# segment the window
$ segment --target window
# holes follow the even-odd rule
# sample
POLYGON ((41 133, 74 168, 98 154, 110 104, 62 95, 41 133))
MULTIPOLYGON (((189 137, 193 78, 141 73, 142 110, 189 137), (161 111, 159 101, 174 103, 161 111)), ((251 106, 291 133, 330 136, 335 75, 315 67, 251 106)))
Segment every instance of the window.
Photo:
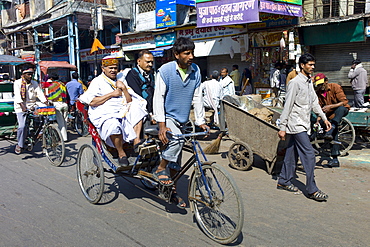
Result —
POLYGON ((155 1, 151 1, 151 2, 140 3, 136 4, 138 5, 138 11, 139 15, 141 13, 149 12, 152 11, 156 9, 156 3, 155 1))

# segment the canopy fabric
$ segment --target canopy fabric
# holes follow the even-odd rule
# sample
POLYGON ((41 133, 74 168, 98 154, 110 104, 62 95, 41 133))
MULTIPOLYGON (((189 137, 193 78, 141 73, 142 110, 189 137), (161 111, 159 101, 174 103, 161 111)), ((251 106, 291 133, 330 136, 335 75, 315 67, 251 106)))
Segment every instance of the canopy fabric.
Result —
POLYGON ((30 62, 14 56, 10 55, 0 55, 0 65, 18 65, 27 63, 31 63, 30 62))
POLYGON ((39 64, 40 67, 42 72, 45 74, 47 74, 48 67, 49 68, 68 68, 72 70, 77 70, 77 67, 74 65, 70 64, 66 61, 40 61, 39 64))

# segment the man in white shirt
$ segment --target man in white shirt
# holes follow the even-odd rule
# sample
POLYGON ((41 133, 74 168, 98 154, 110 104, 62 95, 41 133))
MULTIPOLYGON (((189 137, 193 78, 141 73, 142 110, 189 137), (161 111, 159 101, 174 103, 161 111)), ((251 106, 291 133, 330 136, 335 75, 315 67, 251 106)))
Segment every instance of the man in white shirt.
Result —
POLYGON ((223 89, 223 96, 222 98, 228 95, 235 95, 235 86, 234 82, 228 74, 228 69, 224 67, 224 68, 221 69, 221 75, 220 82, 223 89))
POLYGON ((41 88, 37 82, 32 79, 34 72, 34 68, 30 66, 23 67, 22 77, 14 82, 14 109, 17 116, 18 126, 17 135, 18 143, 15 148, 15 153, 19 155, 24 147, 24 141, 27 134, 26 119, 26 113, 27 109, 31 109, 38 105, 39 106, 43 106, 47 104, 47 100, 41 88), (44 103, 43 105, 38 102, 37 103, 37 99, 44 103))
POLYGON ((204 106, 209 109, 213 109, 215 113, 214 116, 214 121, 217 125, 218 121, 218 113, 219 109, 220 101, 222 98, 223 94, 222 87, 219 81, 217 81, 219 77, 219 72, 215 69, 210 76, 211 80, 204 81, 201 85, 202 90, 203 94, 203 98, 204 106))
POLYGON ((121 82, 117 81, 118 63, 117 58, 107 57, 102 60, 102 69, 103 73, 94 79, 85 93, 80 96, 80 100, 84 103, 89 104, 89 119, 96 128, 100 136, 108 145, 117 149, 118 155, 118 162, 120 166, 115 172, 122 170, 123 167, 129 165, 128 159, 123 147, 123 142, 131 142, 135 145, 140 142, 140 133, 143 119, 147 114, 145 109, 146 105, 146 101, 135 93, 131 88, 121 82))

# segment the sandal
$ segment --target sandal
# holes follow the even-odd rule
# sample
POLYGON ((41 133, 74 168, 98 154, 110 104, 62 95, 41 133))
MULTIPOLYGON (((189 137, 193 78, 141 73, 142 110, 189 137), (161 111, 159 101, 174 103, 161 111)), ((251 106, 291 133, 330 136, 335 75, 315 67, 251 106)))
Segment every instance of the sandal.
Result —
POLYGON ((317 191, 311 194, 309 194, 309 198, 317 201, 325 201, 327 200, 329 196, 320 190, 317 191))
POLYGON ((171 196, 171 202, 176 204, 177 207, 181 209, 185 209, 186 208, 186 204, 184 200, 175 192, 173 192, 171 196))
POLYGON ((21 155, 22 149, 19 145, 18 145, 16 145, 15 149, 15 153, 19 155, 20 153, 21 155))
POLYGON ((298 188, 292 184, 288 185, 285 185, 277 184, 277 189, 285 190, 291 192, 298 192, 298 188))
POLYGON ((174 183, 171 178, 169 174, 168 174, 166 170, 163 170, 159 172, 154 172, 153 174, 153 178, 158 182, 165 186, 169 186, 174 184, 174 183), (171 182, 167 184, 162 182, 166 182, 164 181, 171 181, 171 182), (166 178, 159 178, 159 176, 166 176, 166 178))

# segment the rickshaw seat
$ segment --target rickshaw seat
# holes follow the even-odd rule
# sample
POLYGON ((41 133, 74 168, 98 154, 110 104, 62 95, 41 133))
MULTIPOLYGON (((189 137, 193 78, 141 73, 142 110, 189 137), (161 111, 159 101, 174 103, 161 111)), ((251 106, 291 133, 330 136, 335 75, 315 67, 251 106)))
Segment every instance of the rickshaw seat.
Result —
POLYGON ((158 126, 156 125, 152 125, 145 127, 144 132, 144 134, 149 135, 155 137, 153 136, 158 136, 158 131, 159 133, 158 126))

